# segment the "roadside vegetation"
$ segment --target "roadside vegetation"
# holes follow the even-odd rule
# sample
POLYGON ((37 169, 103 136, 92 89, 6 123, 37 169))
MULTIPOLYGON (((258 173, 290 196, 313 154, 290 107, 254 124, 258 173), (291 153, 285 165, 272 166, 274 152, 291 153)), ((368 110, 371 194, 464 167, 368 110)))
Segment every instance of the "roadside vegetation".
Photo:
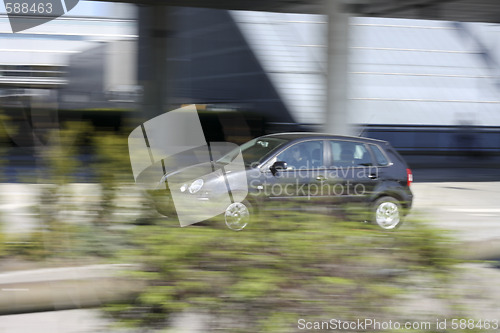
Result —
POLYGON ((142 270, 135 273, 135 277, 147 281, 148 287, 135 299, 130 302, 109 305, 105 309, 123 323, 137 327, 163 328, 179 314, 192 313, 206 316, 211 331, 225 330, 229 332, 297 332, 297 322, 301 317, 309 321, 335 319, 351 321, 363 318, 393 319, 401 317, 397 306, 417 284, 425 280, 428 287, 443 286, 453 274, 455 261, 452 257, 450 240, 421 222, 411 221, 397 232, 383 232, 374 227, 353 222, 342 222, 325 215, 296 213, 283 207, 282 211, 261 215, 241 232, 233 232, 223 228, 221 222, 210 225, 181 228, 167 223, 136 227, 129 235, 134 241, 134 248, 124 252, 124 259, 142 264, 142 270))
MULTIPOLYGON (((125 228, 121 228, 126 220, 126 224, 130 224, 130 218, 124 219, 116 218, 125 209, 132 210, 117 199, 117 193, 123 191, 123 187, 130 187, 132 179, 128 157, 127 137, 125 135, 94 131, 91 125, 83 122, 67 122, 60 129, 49 132, 43 140, 46 144, 35 148, 39 159, 38 173, 22 176, 18 181, 25 183, 33 183, 33 189, 37 194, 39 204, 28 208, 36 220, 36 227, 27 233, 2 235, 5 240, 0 248, 0 254, 11 259, 44 262, 50 266, 52 261, 61 262, 93 262, 108 261, 116 257, 116 252, 128 244, 125 228), (82 174, 87 177, 82 185, 74 185, 82 182, 82 174)), ((7 196, 8 192, 1 195, 7 196)))

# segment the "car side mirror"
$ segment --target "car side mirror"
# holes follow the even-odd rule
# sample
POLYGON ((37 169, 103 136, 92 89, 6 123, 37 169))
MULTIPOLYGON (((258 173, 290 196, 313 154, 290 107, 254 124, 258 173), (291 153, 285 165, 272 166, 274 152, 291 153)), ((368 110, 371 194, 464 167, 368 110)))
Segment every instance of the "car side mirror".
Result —
POLYGON ((270 170, 272 173, 274 177, 279 170, 286 170, 287 168, 287 163, 284 161, 276 161, 270 168, 270 170))

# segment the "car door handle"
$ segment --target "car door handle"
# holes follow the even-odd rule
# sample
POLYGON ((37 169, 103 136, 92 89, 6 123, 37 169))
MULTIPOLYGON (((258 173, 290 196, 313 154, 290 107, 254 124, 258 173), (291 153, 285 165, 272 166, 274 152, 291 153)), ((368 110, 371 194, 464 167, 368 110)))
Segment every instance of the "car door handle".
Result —
POLYGON ((375 174, 370 174, 369 173, 368 178, 372 179, 376 179, 379 177, 375 174))

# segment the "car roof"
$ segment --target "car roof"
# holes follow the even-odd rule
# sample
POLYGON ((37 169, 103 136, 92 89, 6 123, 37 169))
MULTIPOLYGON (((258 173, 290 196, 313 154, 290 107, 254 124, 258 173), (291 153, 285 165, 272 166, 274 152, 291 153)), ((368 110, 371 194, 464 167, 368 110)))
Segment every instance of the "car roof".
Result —
POLYGON ((272 138, 270 137, 280 138, 292 141, 304 139, 312 139, 310 138, 319 139, 328 139, 349 140, 354 140, 369 143, 375 143, 384 144, 388 141, 379 140, 370 138, 354 136, 339 135, 335 135, 326 133, 306 132, 287 132, 285 133, 276 133, 263 136, 263 137, 272 138))

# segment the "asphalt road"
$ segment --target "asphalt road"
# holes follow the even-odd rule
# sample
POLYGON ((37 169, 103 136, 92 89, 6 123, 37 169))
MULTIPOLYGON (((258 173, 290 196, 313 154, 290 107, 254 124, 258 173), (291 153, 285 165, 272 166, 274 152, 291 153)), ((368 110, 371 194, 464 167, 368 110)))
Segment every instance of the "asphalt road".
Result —
POLYGON ((103 316, 101 311, 96 309, 76 309, 70 310, 46 312, 42 312, 2 316, 0 322, 0 332, 17 333, 31 333, 35 332, 60 333, 127 333, 132 331, 121 329, 114 329, 110 328, 111 320, 103 316))
POLYGON ((482 241, 494 239, 500 240, 500 182, 442 182, 434 183, 413 183, 412 188, 414 195, 414 206, 410 217, 416 217, 426 221, 439 229, 447 230, 460 241, 482 241))
MULTIPOLYGON (((497 171, 463 169, 458 171, 435 170, 431 172, 421 170, 415 173, 415 177, 418 181, 412 184, 412 190, 414 194, 414 202, 411 217, 420 218, 439 228, 448 230, 460 241, 476 241, 500 238, 500 181, 468 181, 472 179, 491 179, 497 171), (459 181, 434 181, 437 179, 455 179, 459 181)), ((3 229, 9 233, 22 233, 32 230, 39 224, 37 215, 39 211, 44 185, 16 184, 0 184, 0 215, 4 223, 3 229)), ((94 184, 72 184, 66 189, 64 200, 66 209, 57 213, 67 221, 82 222, 92 219, 99 201, 99 188, 94 184)), ((120 193, 117 202, 122 208, 113 215, 119 221, 129 220, 134 221, 137 216, 141 201, 139 191, 132 186, 125 186, 120 193)))

